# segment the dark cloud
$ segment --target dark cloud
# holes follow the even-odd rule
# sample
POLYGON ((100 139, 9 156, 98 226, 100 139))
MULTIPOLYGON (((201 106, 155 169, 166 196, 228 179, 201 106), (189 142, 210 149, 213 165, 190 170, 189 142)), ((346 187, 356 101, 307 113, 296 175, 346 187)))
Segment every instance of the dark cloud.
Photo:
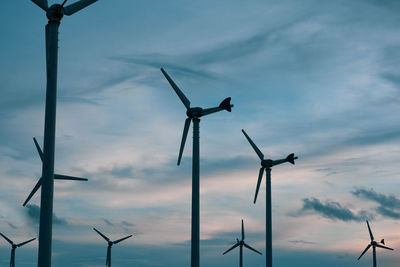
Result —
POLYGON ((387 208, 383 206, 380 206, 376 208, 376 210, 380 215, 391 218, 396 219, 400 219, 400 211, 397 211, 393 209, 387 208))
POLYGON ((350 192, 356 197, 375 202, 380 205, 376 208, 377 213, 383 216, 398 219, 400 218, 400 199, 393 195, 388 195, 382 194, 377 192, 372 188, 368 190, 366 189, 360 188, 350 192))
MULTIPOLYGON (((32 204, 28 204, 25 209, 27 217, 30 221, 36 224, 39 224, 40 218, 40 207, 36 205, 32 204)), ((60 225, 68 225, 68 223, 65 218, 60 218, 55 215, 55 213, 53 213, 53 224, 60 225)))
POLYGON ((10 222, 5 222, 9 225, 8 226, 14 229, 17 229, 17 227, 13 224, 10 222))
POLYGON ((319 199, 315 198, 304 198, 303 201, 303 208, 294 215, 300 216, 312 213, 320 215, 331 220, 339 220, 347 222, 350 221, 363 221, 371 218, 371 215, 364 211, 363 210, 357 213, 355 213, 348 208, 342 206, 340 203, 332 201, 326 201, 323 204, 319 199))
POLYGON ((114 226, 114 224, 110 221, 106 219, 103 219, 104 222, 109 226, 114 226))
POLYGON ((121 224, 124 226, 131 227, 135 225, 126 221, 122 221, 121 224))
POLYGON ((373 189, 372 188, 368 190, 366 189, 359 188, 351 192, 354 196, 368 200, 373 201, 387 208, 393 208, 400 209, 400 199, 393 195, 386 195, 379 193, 378 193, 373 189))

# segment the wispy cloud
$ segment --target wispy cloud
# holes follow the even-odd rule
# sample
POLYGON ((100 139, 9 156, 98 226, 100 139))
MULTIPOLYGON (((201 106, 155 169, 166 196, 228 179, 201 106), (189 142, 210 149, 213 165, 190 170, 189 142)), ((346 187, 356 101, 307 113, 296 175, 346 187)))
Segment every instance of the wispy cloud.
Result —
POLYGON ((302 240, 289 240, 288 242, 296 244, 300 244, 311 245, 315 245, 316 243, 314 242, 302 240))

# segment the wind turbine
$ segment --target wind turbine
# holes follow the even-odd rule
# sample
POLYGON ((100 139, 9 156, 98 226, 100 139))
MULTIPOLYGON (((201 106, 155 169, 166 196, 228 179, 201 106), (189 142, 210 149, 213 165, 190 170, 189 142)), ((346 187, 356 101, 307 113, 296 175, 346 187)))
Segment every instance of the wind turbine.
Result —
POLYGON ((108 243, 107 253, 106 264, 107 267, 111 267, 111 251, 112 245, 116 244, 122 241, 131 237, 133 236, 131 235, 127 236, 123 238, 119 239, 115 241, 112 241, 107 237, 95 228, 92 229, 95 231, 107 241, 108 243))
POLYGON ((359 256, 358 260, 366 253, 371 246, 372 246, 373 250, 373 267, 375 267, 377 266, 376 261, 376 247, 380 247, 381 248, 391 250, 395 250, 393 249, 385 246, 384 239, 381 240, 381 242, 377 242, 374 239, 374 237, 370 228, 368 221, 366 221, 367 223, 368 228, 371 241, 367 246, 360 256, 359 256), (381 245, 382 243, 383 245, 381 245))
POLYGON ((17 244, 16 244, 4 235, 1 232, 0 234, 7 242, 11 244, 12 249, 11 250, 10 267, 15 267, 15 252, 16 248, 20 247, 36 239, 36 238, 31 239, 27 241, 17 244))
POLYGON ((242 229, 241 238, 240 242, 238 238, 237 237, 237 241, 235 245, 234 245, 229 249, 222 254, 225 255, 225 254, 239 246, 240 248, 240 257, 239 266, 242 267, 243 267, 243 246, 261 255, 263 254, 261 253, 244 242, 245 237, 244 228, 244 224, 242 219, 242 229))
POLYGON ((43 267, 51 267, 51 260, 52 226, 53 204, 54 182, 54 164, 55 142, 56 116, 57 75, 58 51, 58 28, 64 15, 70 16, 98 0, 81 0, 67 6, 65 6, 67 0, 64 0, 62 4, 55 4, 49 7, 47 0, 31 0, 47 13, 48 23, 45 28, 46 38, 46 63, 47 77, 46 100, 45 116, 44 139, 44 150, 42 158, 42 177, 36 187, 36 191, 41 186, 40 222, 39 233, 39 243, 38 266, 43 267))
POLYGON ((254 205, 257 199, 258 193, 263 175, 264 169, 266 172, 266 267, 272 267, 272 226, 271 203, 271 169, 273 166, 281 164, 286 162, 290 162, 291 164, 295 164, 295 160, 299 157, 295 157, 293 153, 288 155, 285 159, 273 160, 269 159, 265 159, 263 154, 247 134, 242 128, 243 135, 244 134, 248 141, 255 151, 261 161, 261 167, 259 173, 254 200, 254 205))
POLYGON ((200 194, 199 190, 200 186, 200 169, 199 162, 200 158, 199 145, 199 129, 200 117, 224 110, 231 112, 232 104, 230 104, 231 96, 223 100, 218 107, 204 109, 200 107, 191 107, 190 102, 179 88, 166 72, 163 68, 160 69, 186 108, 187 119, 185 121, 177 165, 180 165, 181 159, 185 144, 191 120, 193 123, 193 140, 192 163, 192 213, 191 246, 191 267, 200 267, 200 247, 199 243, 200 239, 200 194))

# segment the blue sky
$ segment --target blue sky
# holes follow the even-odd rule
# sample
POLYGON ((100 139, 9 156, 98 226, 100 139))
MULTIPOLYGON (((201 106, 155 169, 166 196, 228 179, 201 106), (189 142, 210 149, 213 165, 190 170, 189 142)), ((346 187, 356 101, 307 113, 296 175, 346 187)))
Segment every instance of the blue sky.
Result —
MULTIPOLYGON (((159 70, 163 66, 195 106, 212 107, 230 95, 235 106, 231 113, 221 112, 202 119, 200 126, 201 154, 201 266, 236 266, 238 259, 238 250, 222 256, 240 234, 240 221, 244 218, 248 243, 264 253, 265 203, 265 184, 261 188, 257 205, 252 204, 260 161, 240 131, 243 127, 267 157, 276 159, 293 152, 300 156, 295 166, 283 165, 272 169, 272 180, 274 265, 278 267, 297 266, 371 266, 371 253, 356 260, 369 241, 365 219, 369 219, 376 239, 384 239, 395 251, 378 251, 378 264, 394 267, 399 262, 400 238, 399 228, 400 210, 399 178, 400 142, 400 3, 396 1, 359 0, 349 1, 286 0, 276 1, 155 1, 101 0, 83 11, 63 19, 60 28, 56 155, 56 172, 65 174, 88 177, 90 182, 80 183, 56 181, 54 206, 55 215, 53 257, 54 266, 101 266, 105 264, 106 244, 91 228, 95 227, 115 240, 132 232, 135 236, 113 247, 113 266, 188 266, 190 260, 191 137, 187 142, 181 166, 176 165, 185 114, 185 109, 159 70)), ((6 0, 0 3, 3 14, 0 18, 0 82, 0 231, 18 242, 37 236, 37 213, 40 197, 36 195, 27 209, 21 205, 41 174, 41 163, 32 141, 34 135, 42 145, 44 120, 45 72, 44 27, 47 22, 44 12, 31 2, 6 0)), ((17 265, 36 266, 37 242, 17 250, 17 265)), ((265 266, 265 257, 245 250, 245 266, 265 266)), ((6 241, 0 243, 0 266, 8 264, 10 251, 6 241)))

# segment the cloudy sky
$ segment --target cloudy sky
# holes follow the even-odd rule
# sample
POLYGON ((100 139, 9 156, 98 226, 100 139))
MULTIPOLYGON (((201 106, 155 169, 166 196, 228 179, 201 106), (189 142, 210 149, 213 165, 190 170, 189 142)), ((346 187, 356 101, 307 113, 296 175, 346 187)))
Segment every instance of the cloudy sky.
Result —
MULTIPOLYGON (((177 0, 163 1, 101 0, 83 11, 63 19, 60 29, 58 106, 55 169, 59 173, 90 178, 88 182, 56 181, 54 202, 53 265, 61 267, 72 266, 95 267, 105 265, 106 242, 91 229, 95 227, 115 240, 131 233, 135 236, 113 247, 113 267, 188 266, 190 262, 191 138, 187 142, 181 166, 176 163, 186 110, 158 68, 164 67, 195 106, 212 107, 230 95, 235 106, 231 113, 222 112, 208 116, 201 120, 201 265, 210 267, 238 265, 238 250, 222 256, 240 234, 240 220, 245 220, 246 242, 265 253, 265 186, 261 187, 257 205, 252 204, 260 162, 240 131, 244 128, 267 157, 278 159, 294 151, 299 158, 295 165, 286 164, 273 168, 272 175, 273 241, 274 267, 371 266, 371 252, 356 261, 369 240, 365 219, 369 220, 376 239, 384 241, 396 251, 378 250, 378 264, 395 267, 400 260, 400 192, 400 2, 396 0, 341 0, 331 1, 309 0, 267 0, 254 1, 218 0, 189 1, 177 0)), ((3 0, 0 4, 0 63, 0 231, 18 243, 37 236, 40 195, 36 194, 27 208, 21 206, 41 174, 41 163, 32 140, 34 135, 42 146, 44 121, 45 77, 44 27, 47 22, 44 12, 30 1, 3 0)), ((17 250, 17 266, 37 266, 37 241, 17 250)), ((244 265, 258 267, 265 266, 265 257, 245 250, 244 265)), ((0 266, 8 265, 10 248, 3 239, 0 243, 0 266)))

